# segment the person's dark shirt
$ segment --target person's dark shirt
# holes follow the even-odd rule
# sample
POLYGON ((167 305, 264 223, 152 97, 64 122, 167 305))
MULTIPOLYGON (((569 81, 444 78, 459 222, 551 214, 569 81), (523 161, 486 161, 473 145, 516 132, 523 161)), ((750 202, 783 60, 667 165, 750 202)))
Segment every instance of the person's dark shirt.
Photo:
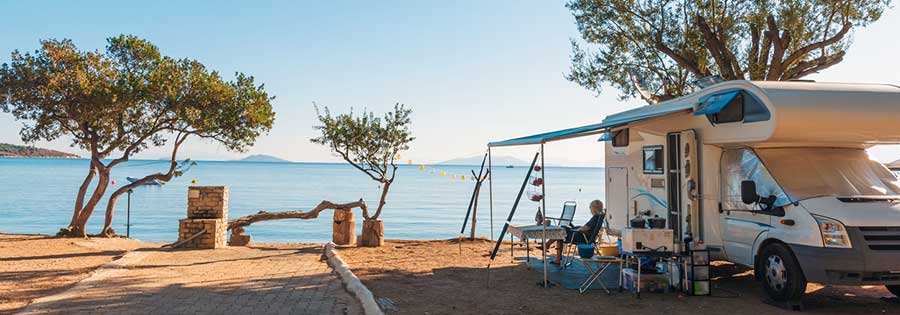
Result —
POLYGON ((600 219, 600 215, 595 215, 591 217, 591 218, 584 226, 588 228, 587 232, 590 232, 595 230, 602 223, 600 219))

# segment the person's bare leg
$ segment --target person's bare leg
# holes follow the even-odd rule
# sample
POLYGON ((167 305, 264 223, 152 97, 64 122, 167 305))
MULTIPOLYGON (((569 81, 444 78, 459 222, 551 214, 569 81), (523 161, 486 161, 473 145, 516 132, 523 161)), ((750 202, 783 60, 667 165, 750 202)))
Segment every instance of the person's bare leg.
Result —
POLYGON ((562 263, 561 262, 561 258, 563 250, 563 244, 562 240, 557 240, 557 245, 556 250, 557 248, 557 253, 553 263, 558 264, 562 263))

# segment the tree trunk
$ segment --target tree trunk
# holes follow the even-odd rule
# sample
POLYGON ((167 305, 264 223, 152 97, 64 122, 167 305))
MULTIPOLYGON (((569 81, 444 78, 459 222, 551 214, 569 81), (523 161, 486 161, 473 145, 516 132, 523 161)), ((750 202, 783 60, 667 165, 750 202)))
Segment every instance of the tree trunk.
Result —
POLYGON ((89 167, 89 172, 79 189, 78 193, 76 197, 75 206, 73 211, 73 215, 69 223, 75 222, 82 210, 85 196, 96 171, 95 167, 92 162, 89 167))
POLYGON ((390 180, 382 182, 382 192, 376 212, 371 218, 366 218, 366 220, 378 220, 383 208, 386 203, 386 197, 388 193, 390 185, 392 184, 392 180, 390 180))
POLYGON ((333 225, 333 242, 338 245, 350 245, 356 243, 355 222, 353 219, 353 212, 348 209, 335 209, 333 225))
POLYGON ((87 237, 86 228, 87 223, 93 211, 107 189, 109 181, 109 170, 100 170, 97 187, 91 197, 85 205, 81 212, 78 216, 75 221, 70 224, 72 234, 68 236, 79 237, 87 237))
MULTIPOLYGON (((87 236, 86 229, 86 225, 89 218, 95 207, 105 192, 109 182, 109 169, 103 168, 99 158, 92 157, 92 162, 91 167, 95 170, 98 175, 98 182, 90 198, 84 206, 79 210, 75 211, 69 225, 65 228, 61 229, 57 234, 58 236, 69 237, 79 237, 83 238, 87 236)), ((76 206, 79 206, 83 201, 84 195, 79 191, 80 196, 76 198, 76 206)), ((89 179, 93 177, 93 172, 91 172, 83 183, 82 188, 87 189, 86 183, 90 183, 89 179)))
POLYGON ((171 163, 170 168, 166 174, 159 173, 146 176, 144 178, 121 187, 112 193, 107 203, 104 223, 104 227, 100 235, 107 237, 112 237, 116 235, 112 227, 111 228, 115 207, 118 199, 122 194, 127 192, 132 189, 154 180, 158 180, 167 181, 171 180, 174 175, 175 168, 177 167, 177 161, 173 160, 171 163))
POLYGON ((363 224, 362 233, 358 241, 358 246, 367 247, 378 247, 383 246, 384 242, 384 223, 380 220, 373 220, 364 220, 363 224))

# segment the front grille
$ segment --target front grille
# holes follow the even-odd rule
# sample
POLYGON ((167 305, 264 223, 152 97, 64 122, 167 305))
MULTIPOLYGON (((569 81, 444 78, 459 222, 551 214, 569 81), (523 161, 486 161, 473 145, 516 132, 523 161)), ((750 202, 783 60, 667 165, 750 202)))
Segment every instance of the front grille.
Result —
POLYGON ((867 246, 872 250, 883 251, 900 251, 900 227, 859 227, 867 246))

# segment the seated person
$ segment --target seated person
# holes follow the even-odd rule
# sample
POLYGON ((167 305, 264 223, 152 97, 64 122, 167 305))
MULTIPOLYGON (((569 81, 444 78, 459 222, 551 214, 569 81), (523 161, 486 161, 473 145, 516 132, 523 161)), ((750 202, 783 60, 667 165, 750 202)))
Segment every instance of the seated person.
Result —
MULTIPOLYGON (((585 244, 589 239, 589 234, 593 231, 599 231, 600 225, 602 223, 601 214, 603 210, 603 203, 599 200, 595 200, 590 203, 590 209, 592 216, 590 220, 584 225, 579 227, 575 227, 574 229, 566 228, 566 236, 565 243, 574 244, 585 244)), ((563 240, 557 240, 557 253, 555 259, 551 263, 556 264, 560 264, 563 250, 563 240)))

